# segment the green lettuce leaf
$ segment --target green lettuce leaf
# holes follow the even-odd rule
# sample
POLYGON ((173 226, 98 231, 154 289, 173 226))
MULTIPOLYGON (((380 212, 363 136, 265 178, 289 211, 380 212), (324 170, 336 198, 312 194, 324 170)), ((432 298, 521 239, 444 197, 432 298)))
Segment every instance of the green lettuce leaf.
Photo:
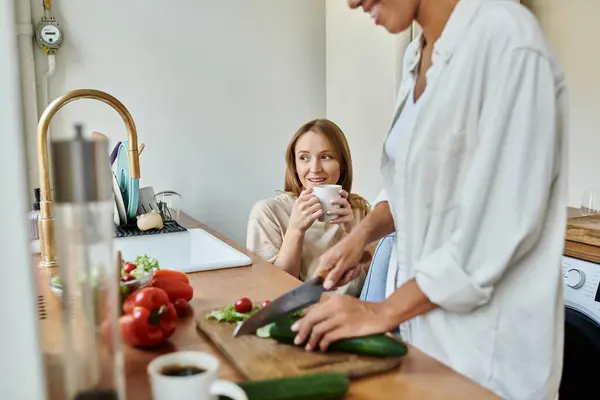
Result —
POLYGON ((248 313, 240 313, 236 311, 234 305, 230 305, 221 309, 213 310, 206 315, 207 319, 214 319, 220 322, 233 322, 244 321, 254 313, 261 308, 258 306, 254 306, 252 311, 248 313))

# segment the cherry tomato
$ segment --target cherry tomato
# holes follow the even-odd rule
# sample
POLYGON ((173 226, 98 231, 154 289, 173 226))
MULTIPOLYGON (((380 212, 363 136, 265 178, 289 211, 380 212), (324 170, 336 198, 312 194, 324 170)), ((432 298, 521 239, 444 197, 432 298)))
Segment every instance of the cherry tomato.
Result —
POLYGON ((132 281, 136 279, 135 276, 129 274, 125 276, 120 279, 124 282, 127 282, 132 281))
POLYGON ((153 279, 158 280, 172 280, 179 281, 184 283, 189 284, 189 279, 186 274, 179 271, 173 270, 163 269, 165 270, 155 270, 153 273, 153 279))
POLYGON ((240 313, 247 313, 251 311, 252 309, 252 302, 249 298, 245 297, 243 297, 236 301, 235 305, 234 306, 235 310, 240 313))
POLYGON ((124 272, 128 274, 130 273, 138 267, 134 264, 130 262, 126 262, 123 268, 124 272))
POLYGON ((189 304, 188 303, 185 299, 181 298, 179 298, 173 302, 173 304, 177 312, 178 318, 182 318, 186 316, 189 308, 189 304))
POLYGON ((266 300, 262 302, 261 305, 262 308, 266 307, 270 302, 270 300, 266 300))

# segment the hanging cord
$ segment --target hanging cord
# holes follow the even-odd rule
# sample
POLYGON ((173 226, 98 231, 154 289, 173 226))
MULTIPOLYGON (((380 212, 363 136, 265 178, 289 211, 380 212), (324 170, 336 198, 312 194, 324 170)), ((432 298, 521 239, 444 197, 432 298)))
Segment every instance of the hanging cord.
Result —
POLYGON ((50 18, 51 6, 52 8, 51 0, 42 0, 44 12, 44 17, 49 18, 50 18))

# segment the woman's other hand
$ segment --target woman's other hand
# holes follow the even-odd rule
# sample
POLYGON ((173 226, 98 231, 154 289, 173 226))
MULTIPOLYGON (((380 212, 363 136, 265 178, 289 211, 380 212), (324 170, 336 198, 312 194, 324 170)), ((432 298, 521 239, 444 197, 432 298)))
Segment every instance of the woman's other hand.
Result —
POLYGON ((385 302, 365 302, 350 296, 337 295, 328 300, 311 307, 305 316, 297 321, 292 327, 292 331, 297 332, 295 343, 300 344, 309 339, 305 350, 313 350, 319 348, 324 352, 332 342, 345 338, 358 337, 387 332, 395 328, 395 322, 392 315, 386 308, 390 306, 385 302))
POLYGON ((350 204, 348 200, 349 194, 348 192, 342 189, 339 193, 341 197, 339 199, 331 200, 331 205, 338 205, 339 207, 332 210, 328 211, 328 214, 336 216, 335 219, 331 220, 330 223, 338 224, 343 228, 346 233, 350 233, 356 222, 353 214, 354 214, 350 204))
POLYGON ((296 200, 293 207, 290 219, 289 228, 293 230, 303 233, 323 214, 323 210, 318 198, 313 194, 311 189, 303 190, 296 200))

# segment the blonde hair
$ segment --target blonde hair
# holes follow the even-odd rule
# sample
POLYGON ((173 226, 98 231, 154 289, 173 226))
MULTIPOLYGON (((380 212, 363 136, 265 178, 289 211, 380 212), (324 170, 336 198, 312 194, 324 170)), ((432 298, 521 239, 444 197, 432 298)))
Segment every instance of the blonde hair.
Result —
POLYGON ((296 144, 301 136, 310 131, 322 134, 332 144, 336 158, 339 162, 340 166, 340 177, 337 183, 349 194, 348 200, 352 208, 360 210, 361 217, 364 217, 370 210, 370 204, 362 197, 351 192, 353 175, 352 162, 349 146, 342 130, 332 121, 325 119, 314 119, 302 125, 296 132, 288 145, 285 156, 286 160, 286 170, 284 187, 284 191, 296 197, 302 192, 303 186, 297 173, 295 151, 296 144))

